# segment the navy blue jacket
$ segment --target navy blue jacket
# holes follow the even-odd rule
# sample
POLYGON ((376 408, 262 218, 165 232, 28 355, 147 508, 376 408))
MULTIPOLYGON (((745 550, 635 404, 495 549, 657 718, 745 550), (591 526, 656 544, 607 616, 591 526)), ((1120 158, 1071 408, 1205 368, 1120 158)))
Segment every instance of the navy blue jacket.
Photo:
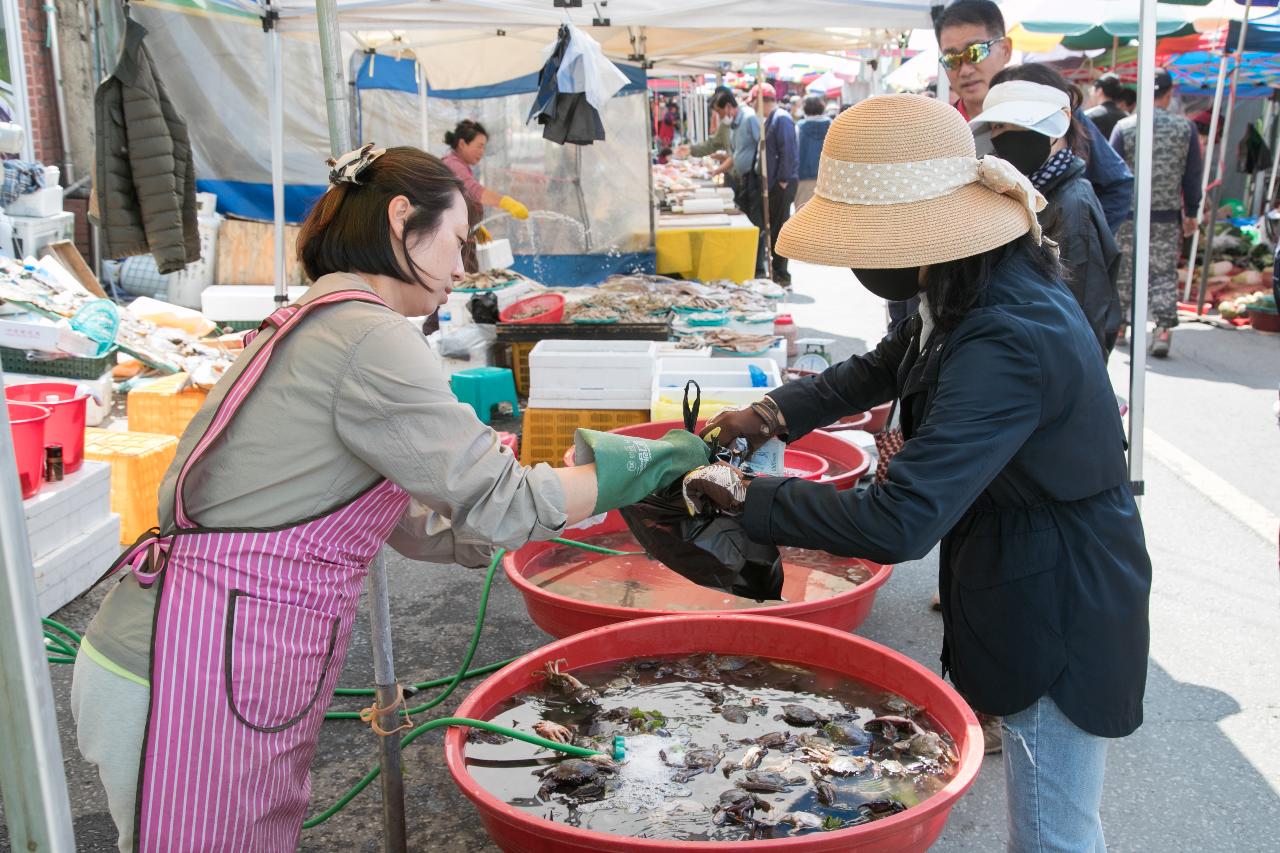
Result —
POLYGON ((821 151, 827 134, 833 121, 825 116, 803 118, 797 125, 798 145, 798 179, 803 180, 817 178, 821 151))
POLYGON ((919 354, 919 316, 896 326, 874 351, 770 392, 781 409, 791 440, 838 419, 899 397, 905 445, 889 466, 887 484, 849 492, 795 478, 757 479, 749 486, 742 522, 752 539, 893 563, 922 558, 941 540, 940 589, 944 617, 943 670, 975 709, 1003 716, 1025 709, 1047 693, 1077 726, 1099 736, 1122 737, 1140 726, 1147 664, 1150 567, 1140 518, 1128 482, 1122 424, 1097 341, 1067 286, 1042 274, 1019 242, 1007 247, 977 304, 953 331, 936 331, 919 354))
POLYGON ((794 121, 785 109, 777 108, 767 119, 765 125, 765 155, 767 166, 767 177, 771 189, 782 181, 793 185, 798 179, 798 155, 797 137, 794 121))

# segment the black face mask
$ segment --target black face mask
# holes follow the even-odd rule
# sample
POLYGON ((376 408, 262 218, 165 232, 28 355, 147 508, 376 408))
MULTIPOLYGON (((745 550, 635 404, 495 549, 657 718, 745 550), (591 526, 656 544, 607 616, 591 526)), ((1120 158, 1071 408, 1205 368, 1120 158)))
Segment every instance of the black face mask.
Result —
POLYGON ((1009 162, 1023 174, 1029 176, 1049 159, 1051 144, 1049 137, 1037 132, 1028 130, 1006 131, 991 139, 996 156, 1009 162))
POLYGON ((899 269, 862 269, 852 268, 852 271, 863 286, 876 296, 891 301, 903 301, 911 298, 919 293, 919 266, 899 269))

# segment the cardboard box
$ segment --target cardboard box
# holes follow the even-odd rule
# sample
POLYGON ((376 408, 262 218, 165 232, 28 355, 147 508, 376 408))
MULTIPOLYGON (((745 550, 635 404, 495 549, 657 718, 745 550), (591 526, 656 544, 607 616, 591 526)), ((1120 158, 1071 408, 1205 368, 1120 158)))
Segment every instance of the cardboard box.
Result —
POLYGON ((80 357, 96 357, 99 347, 98 343, 71 329, 55 325, 48 321, 33 318, 0 320, 0 346, 23 350, 33 350, 52 353, 63 353, 80 357))
MULTIPOLYGON (((242 285, 273 285, 275 281, 274 268, 274 223, 234 218, 227 218, 220 226, 217 237, 216 283, 242 285)), ((291 285, 304 285, 306 281, 301 265, 296 256, 296 244, 299 228, 291 225, 285 228, 286 282, 291 285)))

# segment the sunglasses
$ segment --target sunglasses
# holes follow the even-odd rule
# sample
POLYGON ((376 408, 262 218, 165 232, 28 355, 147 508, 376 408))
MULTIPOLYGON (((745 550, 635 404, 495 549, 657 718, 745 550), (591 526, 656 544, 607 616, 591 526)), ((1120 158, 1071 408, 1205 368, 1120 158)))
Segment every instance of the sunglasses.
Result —
POLYGON ((984 42, 971 45, 959 51, 950 51, 942 53, 939 58, 940 64, 949 70, 958 70, 965 62, 975 65, 980 63, 990 56, 992 46, 1004 40, 1004 36, 984 42))

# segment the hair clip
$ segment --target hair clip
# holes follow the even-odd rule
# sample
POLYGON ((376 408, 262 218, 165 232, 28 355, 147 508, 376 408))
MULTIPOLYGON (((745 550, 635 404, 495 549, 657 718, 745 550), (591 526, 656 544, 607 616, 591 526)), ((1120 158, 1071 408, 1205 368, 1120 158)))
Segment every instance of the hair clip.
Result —
POLYGON ((331 167, 329 178, 330 183, 336 185, 344 183, 360 185, 359 176, 379 157, 385 153, 385 149, 375 148, 373 143, 368 143, 358 149, 348 152, 337 159, 331 158, 325 162, 331 167))

